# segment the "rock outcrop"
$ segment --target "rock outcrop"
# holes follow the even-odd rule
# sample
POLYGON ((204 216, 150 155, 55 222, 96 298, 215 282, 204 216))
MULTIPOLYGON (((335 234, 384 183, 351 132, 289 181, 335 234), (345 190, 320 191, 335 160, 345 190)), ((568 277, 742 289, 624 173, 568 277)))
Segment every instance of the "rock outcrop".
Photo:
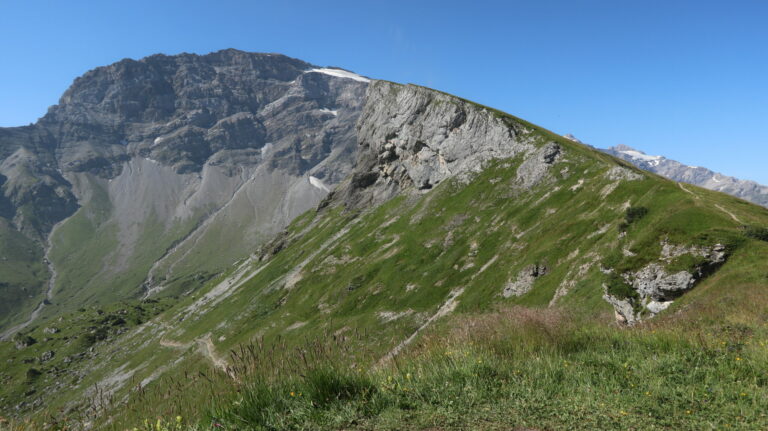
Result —
POLYGON ((403 85, 382 81, 376 81, 368 87, 365 105, 357 125, 359 146, 357 162, 352 177, 333 194, 349 208, 362 208, 382 202, 400 193, 424 193, 449 178, 466 181, 482 169, 488 160, 522 156, 526 157, 519 170, 519 186, 528 189, 541 180, 549 167, 557 161, 562 149, 555 142, 537 143, 532 136, 532 131, 520 123, 511 123, 485 108, 443 93, 414 85, 403 85))
POLYGON ((533 287, 535 280, 544 275, 548 272, 548 268, 544 265, 540 264, 533 264, 522 269, 515 279, 509 282, 503 289, 502 296, 506 298, 513 296, 521 296, 530 291, 533 287))
MULTIPOLYGON (((725 262, 727 258, 727 250, 721 243, 709 247, 698 246, 673 245, 663 239, 661 255, 657 261, 648 263, 638 270, 617 274, 632 290, 633 294, 620 296, 613 294, 604 286, 604 299, 614 307, 618 322, 631 325, 655 315, 669 307, 673 301, 692 288, 705 276, 725 262), (684 257, 689 257, 691 262, 686 269, 674 269, 674 263, 684 257)), ((605 271, 611 274, 610 268, 605 271)))

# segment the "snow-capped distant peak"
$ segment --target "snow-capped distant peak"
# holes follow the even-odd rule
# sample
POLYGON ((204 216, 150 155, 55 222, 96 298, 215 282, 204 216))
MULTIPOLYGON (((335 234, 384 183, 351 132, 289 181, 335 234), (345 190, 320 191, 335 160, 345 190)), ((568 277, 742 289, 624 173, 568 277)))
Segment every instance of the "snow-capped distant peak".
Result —
POLYGON ((323 182, 323 181, 318 178, 313 176, 309 176, 309 183, 313 186, 317 188, 326 192, 330 192, 330 190, 323 182))
POLYGON ((713 190, 724 192, 743 199, 768 207, 768 186, 763 186, 753 181, 739 179, 711 171, 705 167, 688 165, 660 156, 652 156, 625 145, 617 145, 607 149, 601 150, 631 163, 640 168, 666 177, 672 180, 696 185, 713 190))
POLYGON ((647 155, 647 154, 634 150, 620 150, 619 152, 628 156, 632 158, 642 160, 648 162, 652 162, 654 161, 658 162, 665 157, 659 156, 647 155))
POLYGON ((304 73, 309 73, 313 72, 320 73, 336 77, 343 78, 352 79, 356 81, 368 83, 371 80, 360 75, 342 69, 328 68, 315 68, 307 71, 304 73))

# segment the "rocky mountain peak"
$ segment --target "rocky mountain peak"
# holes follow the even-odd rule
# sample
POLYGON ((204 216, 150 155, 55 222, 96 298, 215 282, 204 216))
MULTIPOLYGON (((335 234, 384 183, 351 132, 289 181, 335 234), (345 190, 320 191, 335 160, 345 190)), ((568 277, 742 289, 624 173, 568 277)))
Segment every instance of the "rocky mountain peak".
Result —
POLYGON ((204 109, 216 114, 225 115, 246 110, 253 110, 270 101, 268 97, 252 97, 263 89, 265 81, 289 82, 311 67, 308 63, 278 54, 249 53, 230 49, 205 55, 183 54, 171 56, 158 54, 138 60, 125 59, 110 65, 94 69, 77 78, 60 100, 59 104, 51 108, 45 118, 56 121, 79 113, 75 120, 89 113, 92 118, 119 125, 126 121, 157 121, 170 118, 182 111, 199 110, 204 109))
MULTIPOLYGON (((54 246, 68 251, 54 251, 53 256, 72 256, 87 252, 90 240, 102 248, 98 257, 81 257, 100 269, 87 274, 59 258, 59 278, 53 284, 76 287, 85 296, 90 289, 106 289, 123 274, 131 273, 126 296, 165 285, 157 268, 173 268, 180 277, 203 269, 215 272, 282 228, 296 216, 313 207, 351 171, 357 148, 355 125, 362 108, 369 79, 341 69, 321 67, 278 54, 244 52, 230 49, 207 54, 154 55, 137 60, 127 59, 88 72, 79 77, 40 121, 27 127, 0 128, 0 236, 5 229, 34 243, 22 246, 38 254, 33 258, 39 263, 44 252, 54 246), (230 238, 216 259, 190 263, 194 256, 183 247, 219 242, 222 237, 230 238), (61 224, 64 240, 57 242, 51 235, 56 224, 61 224), (152 247, 139 244, 151 237, 152 247)), ((31 268, 25 301, 39 296, 45 287, 45 268, 31 268)), ((7 301, 0 313, 6 312, 14 305, 7 301)))

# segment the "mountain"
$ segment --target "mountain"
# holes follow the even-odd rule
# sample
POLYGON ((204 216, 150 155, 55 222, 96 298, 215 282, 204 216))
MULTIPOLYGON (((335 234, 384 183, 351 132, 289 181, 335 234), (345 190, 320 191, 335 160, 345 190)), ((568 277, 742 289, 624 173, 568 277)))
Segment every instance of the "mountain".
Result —
MULTIPOLYGON (((757 430, 768 425, 760 407, 768 395, 765 379, 765 305, 768 299, 764 262, 768 247, 768 210, 725 194, 667 180, 614 157, 497 110, 432 89, 364 78, 340 69, 317 69, 279 57, 253 68, 259 71, 278 60, 291 74, 266 84, 294 88, 306 80, 318 80, 355 95, 355 122, 343 123, 355 148, 344 153, 351 160, 340 177, 298 170, 323 141, 289 147, 284 176, 309 190, 325 191, 272 237, 244 243, 228 235, 219 243, 203 239, 184 242, 199 265, 226 260, 227 266, 199 277, 196 288, 172 284, 176 271, 158 263, 150 279, 167 279, 147 299, 110 297, 94 284, 73 282, 68 290, 94 304, 68 310, 49 306, 39 320, 0 345, 0 414, 63 426, 103 429, 456 429, 694 429, 738 423, 757 430), (243 244, 240 256, 227 250, 229 244, 243 244)), ((184 149, 174 157, 163 158, 165 141, 186 149, 192 140, 166 141, 150 135, 148 155, 129 156, 142 170, 125 163, 119 172, 80 174, 108 194, 124 174, 145 187, 130 187, 123 198, 137 204, 156 191, 164 197, 149 202, 185 202, 183 188, 173 188, 175 175, 195 185, 210 167, 184 149)), ((66 260, 55 252, 68 226, 115 218, 131 205, 115 210, 112 196, 77 220, 85 205, 53 231, 51 258, 63 281, 66 260)), ((218 229, 245 234, 258 199, 250 199, 251 212, 227 212, 218 229)), ((309 112, 285 102, 272 115, 303 112, 306 117, 337 106, 309 102, 289 91, 282 96, 313 108, 309 112)), ((139 267, 140 282, 166 249, 148 240, 135 242, 135 253, 154 254, 139 267)), ((98 253, 111 243, 80 241, 83 252, 98 253)), ((276 165, 234 157, 228 168, 257 162, 256 170, 276 165)), ((73 189, 87 181, 68 173, 73 189)), ((247 59, 265 56, 227 52, 247 59)), ((101 282, 111 283, 118 278, 104 275, 101 282)))
POLYGON ((602 150, 609 154, 627 161, 643 169, 676 181, 695 185, 735 196, 763 206, 768 206, 768 187, 749 180, 741 180, 734 177, 726 176, 703 167, 691 166, 660 156, 652 156, 625 145, 619 145, 602 150))
POLYGON ((0 234, 4 238, 0 271, 0 325, 23 321, 34 307, 46 317, 85 305, 141 296, 189 292, 236 260, 247 257, 253 248, 283 229, 291 219, 316 205, 351 169, 356 149, 354 125, 361 109, 368 79, 340 69, 322 68, 277 54, 258 54, 227 50, 205 55, 156 55, 136 61, 128 59, 92 70, 76 80, 46 115, 33 125, 0 130, 0 234))

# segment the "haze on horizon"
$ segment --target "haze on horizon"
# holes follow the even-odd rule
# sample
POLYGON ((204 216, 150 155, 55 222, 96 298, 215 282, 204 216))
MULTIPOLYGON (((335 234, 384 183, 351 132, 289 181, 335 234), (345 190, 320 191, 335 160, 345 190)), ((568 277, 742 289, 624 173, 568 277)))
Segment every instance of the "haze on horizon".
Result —
POLYGON ((570 133, 599 148, 622 144, 767 185, 768 134, 764 125, 768 114, 768 58, 761 54, 768 41, 768 3, 753 1, 656 1, 624 5, 606 1, 570 2, 563 1, 525 2, 482 1, 473 3, 425 1, 415 5, 402 1, 368 4, 346 1, 323 3, 304 1, 276 4, 226 0, 215 4, 199 0, 116 4, 83 2, 32 1, 0 4, 0 53, 4 67, 0 69, 0 127, 18 126, 34 122, 57 100, 75 78, 88 70, 126 58, 138 58, 157 53, 205 53, 227 48, 261 52, 277 52, 320 65, 336 65, 370 77, 428 86, 498 108, 563 134, 570 133))

